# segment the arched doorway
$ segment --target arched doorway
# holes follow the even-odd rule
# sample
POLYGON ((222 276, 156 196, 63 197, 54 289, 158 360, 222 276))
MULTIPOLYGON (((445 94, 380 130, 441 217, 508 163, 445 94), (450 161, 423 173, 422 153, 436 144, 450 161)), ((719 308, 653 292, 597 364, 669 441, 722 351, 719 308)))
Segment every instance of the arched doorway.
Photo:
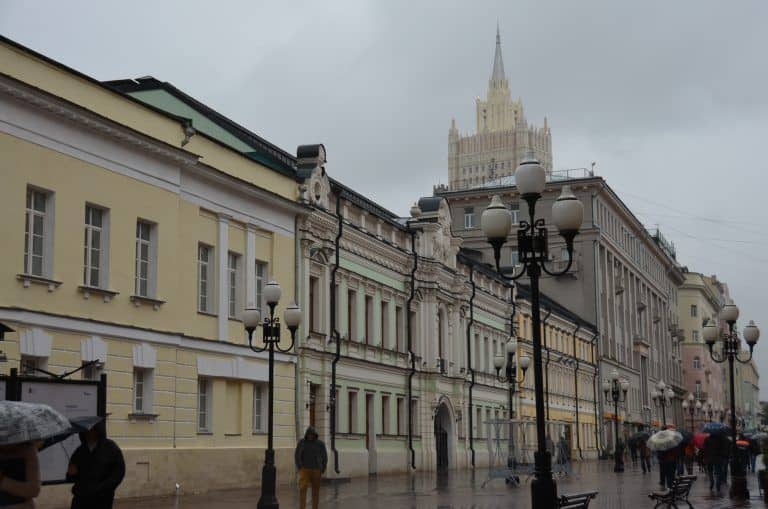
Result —
POLYGON ((443 471, 450 468, 450 459, 452 455, 451 441, 453 429, 453 424, 448 406, 445 402, 441 402, 439 405, 435 414, 434 422, 436 461, 436 470, 443 471))

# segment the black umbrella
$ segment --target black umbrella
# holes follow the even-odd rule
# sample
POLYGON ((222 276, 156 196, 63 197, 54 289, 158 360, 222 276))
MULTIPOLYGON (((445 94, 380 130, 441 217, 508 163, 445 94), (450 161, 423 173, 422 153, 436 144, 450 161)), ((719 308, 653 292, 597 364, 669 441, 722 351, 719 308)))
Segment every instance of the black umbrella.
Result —
POLYGON ((644 432, 638 432, 634 434, 628 439, 628 443, 631 444, 637 444, 643 441, 647 441, 650 436, 651 435, 647 432, 642 431, 644 432))
POLYGON ((78 433, 88 431, 101 422, 104 418, 100 416, 81 416, 75 418, 69 419, 70 427, 64 432, 48 438, 44 441, 40 451, 65 440, 72 435, 78 433))
POLYGON ((689 431, 685 430, 678 430, 682 435, 683 436, 683 440, 681 443, 681 445, 685 446, 689 444, 693 439, 693 435, 694 434, 689 431))

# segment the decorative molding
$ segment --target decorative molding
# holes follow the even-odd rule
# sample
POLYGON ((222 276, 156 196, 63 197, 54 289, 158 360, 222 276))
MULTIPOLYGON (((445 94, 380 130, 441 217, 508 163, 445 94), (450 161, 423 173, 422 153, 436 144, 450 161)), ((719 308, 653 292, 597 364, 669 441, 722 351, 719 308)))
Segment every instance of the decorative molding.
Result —
POLYGON ((21 281, 24 288, 28 288, 33 284, 47 286, 48 292, 52 292, 59 287, 63 282, 44 277, 27 274, 17 274, 17 280, 21 281))
POLYGON ((49 358, 51 354, 52 344, 53 337, 39 328, 34 326, 33 328, 21 330, 19 334, 20 354, 24 356, 49 358))
POLYGON ((107 303, 111 301, 115 297, 120 294, 119 292, 101 288, 82 285, 78 286, 78 291, 82 293, 85 300, 88 300, 92 294, 101 295, 104 302, 107 303))
POLYGON ((133 363, 134 367, 152 369, 156 368, 157 360, 157 354, 155 349, 146 343, 142 343, 133 346, 133 363))
POLYGON ((106 364, 108 352, 108 347, 105 341, 98 336, 94 335, 87 339, 84 339, 81 343, 81 358, 83 362, 98 361, 103 364, 106 364))

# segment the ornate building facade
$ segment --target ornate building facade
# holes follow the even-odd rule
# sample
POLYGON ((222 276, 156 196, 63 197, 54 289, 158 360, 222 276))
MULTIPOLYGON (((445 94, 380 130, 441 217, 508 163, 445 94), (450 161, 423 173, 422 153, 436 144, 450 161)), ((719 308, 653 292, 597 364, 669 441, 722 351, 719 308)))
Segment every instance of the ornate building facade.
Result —
POLYGON ((497 28, 494 62, 488 85, 486 100, 476 99, 476 130, 474 134, 461 135, 453 118, 448 137, 448 164, 449 188, 455 190, 478 186, 502 177, 512 176, 519 162, 528 151, 532 151, 547 170, 551 172, 553 163, 551 141, 551 132, 545 116, 542 127, 530 126, 525 116, 521 99, 513 100, 505 72, 502 55, 500 34, 497 28))

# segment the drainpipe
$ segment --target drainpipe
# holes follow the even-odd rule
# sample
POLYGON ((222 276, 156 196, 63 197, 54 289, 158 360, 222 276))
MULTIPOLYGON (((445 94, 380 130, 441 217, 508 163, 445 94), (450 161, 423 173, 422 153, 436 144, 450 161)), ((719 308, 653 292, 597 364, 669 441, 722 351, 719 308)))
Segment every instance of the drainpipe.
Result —
POLYGON ((416 468, 415 461, 415 452, 413 446, 412 384, 416 369, 416 363, 415 354, 413 350, 412 336, 411 306, 415 296, 415 288, 416 280, 415 276, 418 268, 418 254, 416 248, 416 231, 411 229, 410 233, 413 255, 413 266, 410 278, 410 294, 407 303, 407 345, 411 367, 408 376, 408 404, 407 408, 408 424, 408 448, 410 452, 410 462, 412 470, 416 468))
POLYGON ((545 364, 545 380, 546 402, 546 418, 548 422, 550 418, 549 393, 549 375, 550 353, 550 348, 547 344, 547 321, 551 314, 552 311, 550 307, 547 312, 541 323, 542 323, 543 330, 542 334, 543 344, 547 351, 547 356, 545 364))
POLYGON ((599 373, 596 356, 596 344, 599 333, 596 331, 593 336, 591 344, 592 358, 592 362, 594 366, 593 379, 593 396, 595 420, 595 437, 596 439, 595 443, 599 459, 603 453, 600 439, 601 433, 600 435, 598 423, 600 422, 598 402, 599 403, 598 397, 597 380, 599 373))
POLYGON ((579 402, 578 382, 579 360, 576 347, 577 345, 577 334, 581 327, 581 323, 578 323, 576 328, 573 333, 573 354, 575 361, 574 379, 575 403, 576 438, 577 444, 577 449, 579 453, 579 456, 583 461, 583 457, 580 440, 579 402))
POLYGON ((466 331, 467 365, 467 369, 470 375, 470 381, 468 393, 468 424, 469 446, 471 458, 471 466, 475 468, 475 452, 473 442, 473 388, 475 384, 475 373, 472 367, 472 350, 471 335, 474 318, 474 301, 476 294, 476 286, 474 280, 474 268, 470 264, 469 280, 472 290, 469 302, 469 320, 467 324, 466 331))
POLYGON ((330 420, 331 448, 334 460, 334 470, 337 475, 340 474, 339 459, 339 455, 336 445, 336 437, 337 387, 336 383, 337 365, 340 359, 341 353, 341 340, 336 321, 337 294, 336 287, 336 275, 340 262, 340 240, 342 235, 343 223, 343 219, 340 213, 341 193, 339 193, 336 198, 335 212, 337 220, 337 233, 334 246, 335 254, 335 260, 333 268, 331 269, 330 286, 330 329, 335 342, 335 355, 332 361, 331 375, 330 402, 330 420))

